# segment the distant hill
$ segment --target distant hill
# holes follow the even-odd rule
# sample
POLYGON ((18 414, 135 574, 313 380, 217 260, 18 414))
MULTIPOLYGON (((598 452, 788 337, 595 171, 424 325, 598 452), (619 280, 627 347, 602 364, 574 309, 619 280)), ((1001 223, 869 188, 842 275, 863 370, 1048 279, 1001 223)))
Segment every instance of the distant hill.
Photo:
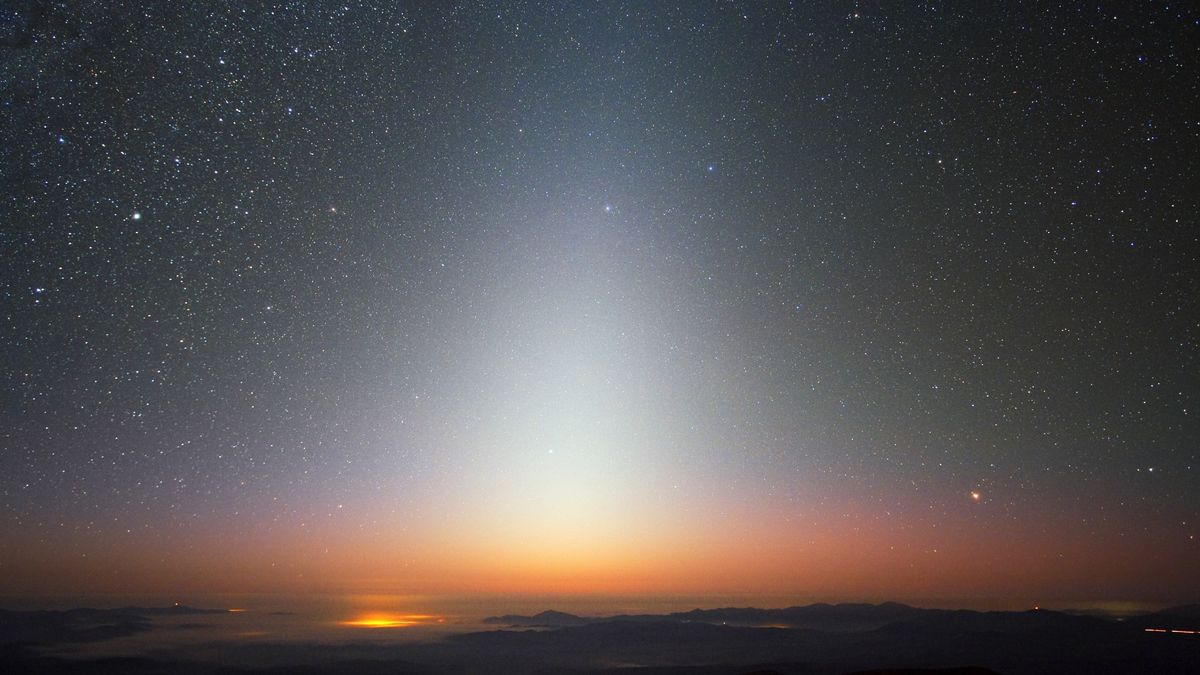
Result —
POLYGON ((916 617, 935 610, 920 609, 897 603, 886 603, 878 605, 856 603, 836 604, 820 603, 806 606, 796 606, 782 609, 726 608, 706 610, 699 609, 668 615, 670 619, 747 626, 769 626, 793 628, 809 628, 830 631, 859 631, 880 627, 896 621, 916 617))
POLYGON ((590 619, 559 611, 547 610, 532 616, 514 615, 508 615, 488 617, 483 620, 483 624, 492 624, 527 627, 562 627, 581 626, 598 620, 590 619))
POLYGON ((223 614, 226 610, 194 608, 182 605, 161 608, 131 607, 107 609, 80 608, 62 611, 20 611, 0 610, 0 645, 19 643, 81 643, 96 642, 136 634, 150 629, 152 616, 223 614))
POLYGON ((153 616, 168 615, 224 614, 229 611, 225 609, 197 608, 179 604, 166 607, 139 607, 131 606, 123 608, 119 611, 153 616))
POLYGON ((545 611, 532 616, 508 615, 484 618, 484 624, 524 627, 569 627, 614 621, 699 623, 753 627, 809 628, 830 631, 861 631, 880 627, 896 621, 917 617, 937 610, 920 609, 897 603, 871 604, 817 604, 777 609, 762 609, 750 607, 734 608, 700 609, 661 615, 620 615, 605 617, 584 617, 557 611, 545 611))
POLYGON ((1040 610, 1015 612, 921 609, 895 604, 878 605, 814 605, 781 609, 729 608, 658 615, 582 618, 584 625, 542 631, 469 633, 448 638, 459 654, 491 654, 516 659, 537 655, 538 663, 551 668, 575 668, 581 661, 651 665, 673 675, 716 672, 809 673, 841 674, 876 668, 878 673, 983 673, 1046 675, 1105 673, 1195 673, 1180 664, 1196 663, 1196 647, 1187 636, 1159 638, 1125 622, 1040 610), (699 664, 739 664, 738 668, 720 672, 699 664), (813 627, 828 621, 829 629, 813 627))
MULTIPOLYGON (((224 613, 187 607, 31 612, 0 612, 0 671, 80 675, 91 671, 143 675, 280 675, 294 672, 309 675, 434 675, 441 673, 464 675, 567 673, 575 675, 848 675, 1048 675, 1197 673, 1200 639, 1193 635, 1146 632, 1141 624, 1171 628, 1186 625, 1198 614, 1196 606, 1182 606, 1123 621, 1051 611, 987 612, 929 609, 887 604, 821 604, 778 609, 724 608, 655 615, 583 617, 558 611, 489 617, 488 624, 540 628, 448 634, 432 640, 408 642, 372 641, 340 645, 282 640, 259 642, 217 636, 199 648, 152 650, 141 656, 82 660, 89 644, 136 634, 135 643, 153 645, 155 631, 176 631, 181 621, 153 621, 156 616, 224 613), (212 662, 225 659, 245 665, 212 662)), ((202 625, 220 625, 220 618, 202 625)))
POLYGON ((1126 623, 1142 628, 1158 628, 1196 630, 1200 630, 1200 604, 1190 604, 1165 609, 1152 613, 1127 618, 1126 623))

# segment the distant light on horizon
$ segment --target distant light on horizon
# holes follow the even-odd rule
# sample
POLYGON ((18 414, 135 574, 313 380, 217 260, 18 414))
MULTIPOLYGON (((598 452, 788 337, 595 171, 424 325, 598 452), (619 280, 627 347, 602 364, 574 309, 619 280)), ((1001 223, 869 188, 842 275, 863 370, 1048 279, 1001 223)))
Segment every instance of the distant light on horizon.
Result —
POLYGON ((433 615, 417 614, 399 614, 375 612, 366 614, 353 619, 337 622, 341 625, 349 627, 374 629, 381 628, 398 628, 430 623, 440 623, 441 619, 433 615))

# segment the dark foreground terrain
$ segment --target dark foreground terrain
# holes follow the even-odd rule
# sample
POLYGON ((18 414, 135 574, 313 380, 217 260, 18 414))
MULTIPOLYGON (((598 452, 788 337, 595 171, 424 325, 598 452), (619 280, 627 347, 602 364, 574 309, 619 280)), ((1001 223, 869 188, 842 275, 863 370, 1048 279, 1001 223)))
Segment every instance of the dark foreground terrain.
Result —
POLYGON ((511 615, 484 620, 498 630, 455 634, 430 642, 401 644, 332 644, 290 641, 246 643, 216 635, 200 647, 148 648, 129 656, 99 656, 87 648, 134 636, 153 646, 156 631, 166 630, 155 618, 186 619, 182 626, 204 631, 216 612, 186 608, 0 612, 0 670, 16 673, 246 674, 281 673, 351 673, 355 675, 436 673, 618 673, 634 675, 910 673, 940 673, 958 675, 1100 673, 1200 673, 1200 634, 1190 632, 1200 625, 1200 606, 1183 607, 1120 621, 1048 611, 994 612, 930 610, 889 603, 881 605, 814 605, 775 610, 745 609, 696 610, 677 614, 589 618, 549 611, 532 617, 511 615))

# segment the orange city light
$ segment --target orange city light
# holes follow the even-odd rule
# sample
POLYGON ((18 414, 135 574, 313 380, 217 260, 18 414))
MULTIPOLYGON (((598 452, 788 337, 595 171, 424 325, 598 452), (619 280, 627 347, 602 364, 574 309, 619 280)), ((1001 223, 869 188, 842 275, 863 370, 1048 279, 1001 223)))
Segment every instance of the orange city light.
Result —
POLYGON ((377 612, 362 615, 354 619, 338 622, 344 626, 366 628, 393 628, 411 626, 429 622, 436 618, 430 615, 414 614, 398 614, 377 612))

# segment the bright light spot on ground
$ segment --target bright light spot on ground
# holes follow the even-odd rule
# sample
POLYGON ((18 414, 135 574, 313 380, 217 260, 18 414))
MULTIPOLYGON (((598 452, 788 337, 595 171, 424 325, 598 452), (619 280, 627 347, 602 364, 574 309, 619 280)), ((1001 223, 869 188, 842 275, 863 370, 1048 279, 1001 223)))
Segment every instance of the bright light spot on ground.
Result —
POLYGON ((441 620, 430 615, 410 614, 398 614, 375 612, 362 615, 354 619, 340 622, 343 626, 363 628, 394 628, 418 625, 441 620))

